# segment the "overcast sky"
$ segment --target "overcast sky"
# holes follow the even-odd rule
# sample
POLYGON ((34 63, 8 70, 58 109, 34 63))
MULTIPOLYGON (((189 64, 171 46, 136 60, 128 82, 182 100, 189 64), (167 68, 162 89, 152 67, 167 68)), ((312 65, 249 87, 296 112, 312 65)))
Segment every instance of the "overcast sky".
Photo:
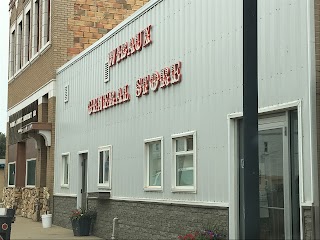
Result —
POLYGON ((8 8, 9 0, 1 0, 0 3, 0 132, 6 133, 7 110, 7 93, 8 75, 7 77, 8 69, 8 57, 9 41, 8 37, 9 29, 9 17, 8 8))

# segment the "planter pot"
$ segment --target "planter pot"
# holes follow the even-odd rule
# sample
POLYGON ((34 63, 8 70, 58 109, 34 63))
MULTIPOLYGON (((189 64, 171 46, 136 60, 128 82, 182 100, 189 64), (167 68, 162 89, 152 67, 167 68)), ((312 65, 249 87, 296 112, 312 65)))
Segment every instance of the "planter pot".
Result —
POLYGON ((72 225, 74 236, 89 236, 91 224, 91 218, 81 218, 77 220, 72 220, 72 225))

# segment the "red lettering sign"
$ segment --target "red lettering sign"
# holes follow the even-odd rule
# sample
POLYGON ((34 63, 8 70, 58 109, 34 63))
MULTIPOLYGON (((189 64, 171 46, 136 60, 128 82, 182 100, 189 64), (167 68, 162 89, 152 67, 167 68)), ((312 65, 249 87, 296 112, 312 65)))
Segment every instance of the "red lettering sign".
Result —
POLYGON ((89 116, 90 114, 99 112, 122 103, 130 101, 129 87, 127 84, 125 87, 118 89, 118 92, 114 91, 112 91, 104 95, 91 100, 88 105, 88 110, 89 116))
POLYGON ((159 87, 161 88, 165 88, 174 84, 180 83, 182 78, 181 67, 181 62, 179 62, 169 67, 165 67, 165 68, 161 70, 161 76, 159 72, 154 73, 150 76, 149 74, 148 76, 143 78, 139 78, 136 83, 136 97, 142 97, 140 96, 145 95, 149 94, 149 89, 150 89, 155 92, 157 91, 159 87))
POLYGON ((148 46, 152 43, 151 36, 151 26, 150 24, 147 28, 138 33, 127 42, 126 42, 110 52, 108 58, 109 67, 111 67, 115 66, 115 65, 138 51, 140 51, 144 48, 148 46))

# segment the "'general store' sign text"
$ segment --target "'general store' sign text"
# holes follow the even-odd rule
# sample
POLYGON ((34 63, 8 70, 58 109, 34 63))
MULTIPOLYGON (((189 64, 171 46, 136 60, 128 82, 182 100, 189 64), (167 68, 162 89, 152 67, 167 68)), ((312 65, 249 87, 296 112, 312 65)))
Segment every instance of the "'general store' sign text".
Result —
MULTIPOLYGON (((136 97, 140 97, 144 95, 148 95, 150 91, 156 92, 159 88, 164 89, 169 86, 174 85, 181 82, 182 78, 181 65, 181 61, 169 67, 163 68, 160 72, 156 71, 151 75, 138 79, 136 83, 136 97)), ((130 101, 131 97, 129 90, 129 84, 124 87, 117 90, 119 91, 112 91, 104 95, 91 100, 88 105, 88 113, 90 114, 100 112, 114 106, 130 101)))

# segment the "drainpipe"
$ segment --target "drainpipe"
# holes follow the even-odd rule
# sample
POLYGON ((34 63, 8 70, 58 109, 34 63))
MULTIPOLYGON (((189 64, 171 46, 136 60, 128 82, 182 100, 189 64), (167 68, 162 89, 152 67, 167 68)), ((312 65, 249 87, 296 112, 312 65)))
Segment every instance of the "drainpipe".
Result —
POLYGON ((118 222, 118 218, 117 217, 113 219, 113 229, 112 233, 111 240, 115 240, 116 238, 115 237, 115 233, 116 223, 118 222))

